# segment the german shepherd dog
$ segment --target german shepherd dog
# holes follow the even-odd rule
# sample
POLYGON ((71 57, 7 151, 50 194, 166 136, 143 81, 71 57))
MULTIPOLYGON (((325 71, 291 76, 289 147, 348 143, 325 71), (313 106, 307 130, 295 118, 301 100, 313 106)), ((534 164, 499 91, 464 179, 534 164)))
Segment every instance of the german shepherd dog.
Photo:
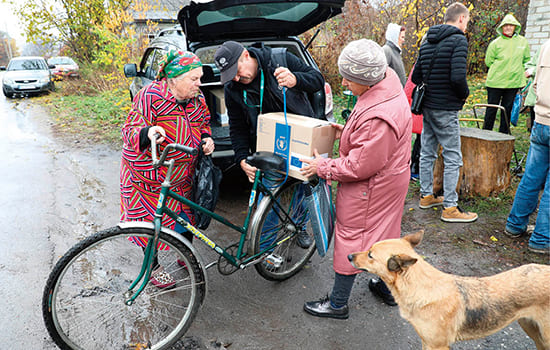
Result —
POLYGON ((350 254, 348 258, 354 267, 378 275, 387 285, 399 306, 401 316, 412 324, 422 341, 422 348, 426 350, 437 350, 450 349, 450 345, 457 341, 481 338, 497 332, 516 320, 527 334, 536 344, 537 350, 550 350, 550 266, 535 264, 528 264, 493 276, 477 278, 457 276, 441 272, 429 264, 412 249, 421 242, 424 232, 420 231, 402 238, 381 241, 373 245, 370 251, 350 254))

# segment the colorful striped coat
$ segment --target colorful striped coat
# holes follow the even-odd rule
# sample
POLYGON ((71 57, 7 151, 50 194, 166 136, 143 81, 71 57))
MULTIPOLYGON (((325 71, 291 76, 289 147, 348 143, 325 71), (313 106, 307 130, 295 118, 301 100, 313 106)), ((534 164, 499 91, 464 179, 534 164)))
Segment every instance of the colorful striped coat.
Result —
MULTIPOLYGON (((122 129, 123 144, 120 177, 121 181, 121 221, 153 221, 160 185, 164 181, 167 169, 163 166, 155 170, 152 166, 151 150, 148 146, 144 151, 140 151, 140 131, 145 127, 158 125, 164 128, 166 132, 166 140, 158 146, 159 156, 167 144, 175 142, 197 148, 200 144, 201 138, 207 135, 211 135, 210 122, 210 114, 202 94, 188 101, 184 104, 177 104, 175 98, 167 87, 166 80, 156 81, 142 89, 134 99, 131 110, 122 129)), ((196 158, 179 151, 171 151, 166 159, 175 159, 175 168, 172 176, 173 190, 182 196, 189 197, 192 189, 192 176, 194 171, 196 158)), ((177 213, 184 211, 193 223, 194 217, 189 207, 168 199, 167 206, 177 213)), ((162 221, 163 225, 173 229, 175 225, 175 221, 165 215, 162 221)))

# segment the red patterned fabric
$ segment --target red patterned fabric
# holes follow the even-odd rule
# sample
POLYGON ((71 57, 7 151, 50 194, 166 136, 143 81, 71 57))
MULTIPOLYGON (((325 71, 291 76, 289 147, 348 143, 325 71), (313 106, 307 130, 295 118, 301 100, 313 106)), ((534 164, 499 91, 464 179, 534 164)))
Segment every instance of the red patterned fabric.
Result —
MULTIPOLYGON (((210 123, 210 114, 202 94, 192 99, 185 105, 179 105, 167 87, 165 79, 154 82, 140 91, 133 101, 132 108, 122 129, 123 145, 120 178, 121 176, 121 221, 153 221, 160 187, 165 178, 167 169, 163 166, 155 170, 151 164, 151 152, 149 146, 143 153, 139 148, 140 132, 144 127, 157 125, 163 127, 166 132, 166 140, 158 147, 160 155, 165 145, 175 142, 196 148, 200 146, 201 134, 211 134, 210 123)), ((167 159, 175 159, 176 164, 172 177, 173 191, 185 197, 190 197, 193 175, 196 158, 179 151, 171 151, 167 159)), ((183 205, 169 198, 167 204, 169 208, 177 213, 184 211, 193 223, 194 217, 189 207, 183 205)), ((165 215, 162 220, 162 225, 174 229, 175 221, 165 215)), ((133 238, 134 242, 141 246, 146 245, 146 241, 133 238)))

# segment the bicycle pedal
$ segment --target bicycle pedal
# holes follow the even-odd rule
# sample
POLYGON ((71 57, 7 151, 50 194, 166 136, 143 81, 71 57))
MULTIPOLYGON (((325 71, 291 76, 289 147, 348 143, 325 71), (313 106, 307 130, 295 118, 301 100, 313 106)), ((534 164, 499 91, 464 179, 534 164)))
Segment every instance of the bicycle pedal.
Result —
POLYGON ((283 263, 283 259, 281 256, 271 253, 264 259, 264 264, 269 268, 275 269, 280 268, 283 263))

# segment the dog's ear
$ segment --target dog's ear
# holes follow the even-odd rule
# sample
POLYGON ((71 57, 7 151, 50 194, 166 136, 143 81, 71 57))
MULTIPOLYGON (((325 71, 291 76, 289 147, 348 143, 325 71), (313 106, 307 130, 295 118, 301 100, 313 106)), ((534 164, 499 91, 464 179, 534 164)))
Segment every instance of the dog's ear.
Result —
POLYGON ((409 242, 412 247, 415 248, 422 240, 424 234, 424 230, 422 230, 415 232, 415 233, 404 236, 403 239, 409 242))
POLYGON ((394 255, 389 258, 387 263, 387 267, 389 271, 394 272, 398 272, 402 271, 406 268, 416 263, 417 259, 409 256, 405 254, 400 254, 402 255, 394 255))

